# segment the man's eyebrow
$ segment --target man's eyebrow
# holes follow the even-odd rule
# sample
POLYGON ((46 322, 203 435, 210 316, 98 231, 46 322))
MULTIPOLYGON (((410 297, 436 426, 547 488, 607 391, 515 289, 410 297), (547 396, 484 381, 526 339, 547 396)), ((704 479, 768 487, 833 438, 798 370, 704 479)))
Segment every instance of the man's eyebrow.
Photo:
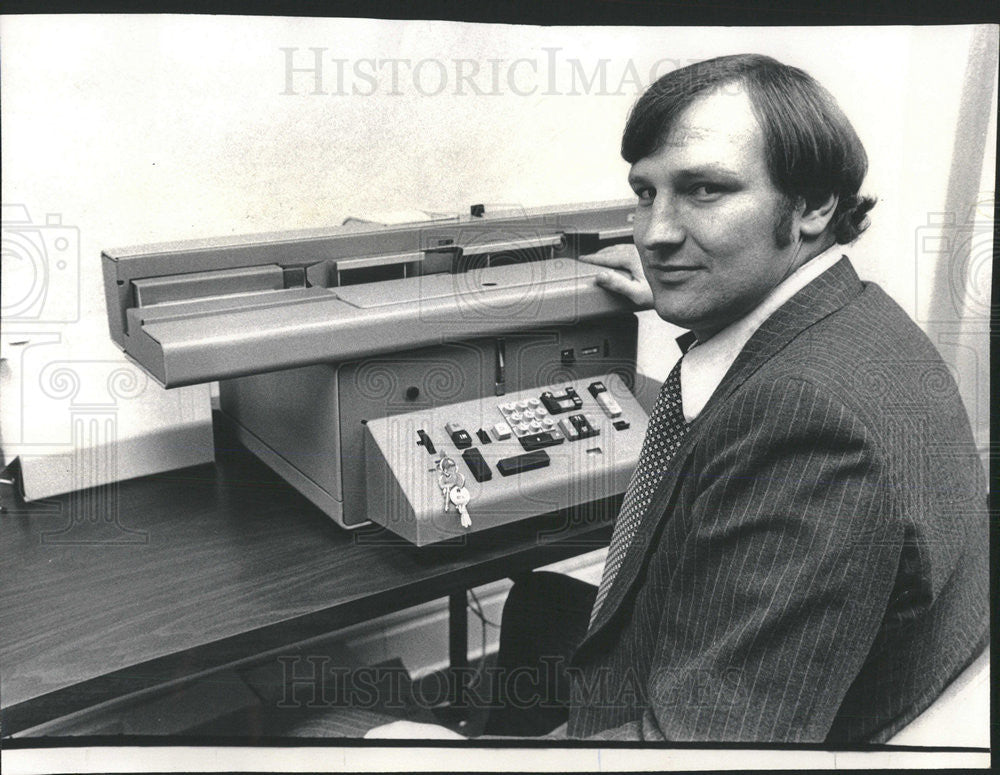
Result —
POLYGON ((709 175, 719 175, 731 178, 740 178, 739 174, 735 171, 721 164, 713 163, 707 163, 679 170, 675 173, 675 177, 680 178, 691 178, 709 175))
MULTIPOLYGON (((702 177, 722 177, 734 180, 739 180, 741 176, 738 172, 718 163, 708 162, 672 172, 672 177, 677 180, 686 181, 702 177)), ((632 170, 628 173, 627 181, 631 187, 647 183, 649 179, 643 173, 632 170)))

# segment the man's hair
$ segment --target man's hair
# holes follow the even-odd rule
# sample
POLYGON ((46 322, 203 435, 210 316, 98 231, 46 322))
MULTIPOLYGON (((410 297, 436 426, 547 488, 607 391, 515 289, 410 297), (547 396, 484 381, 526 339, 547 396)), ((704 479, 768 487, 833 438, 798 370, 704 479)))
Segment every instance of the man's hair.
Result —
POLYGON ((631 164, 658 151, 664 144, 676 119, 698 96, 735 86, 745 88, 764 135, 767 165, 773 185, 794 203, 804 199, 807 207, 819 206, 835 193, 839 201, 827 229, 841 245, 854 241, 869 225, 867 214, 877 200, 858 194, 867 170, 867 155, 854 129, 828 91, 805 72, 762 55, 744 54, 712 58, 668 73, 652 84, 633 106, 623 133, 621 155, 631 164))

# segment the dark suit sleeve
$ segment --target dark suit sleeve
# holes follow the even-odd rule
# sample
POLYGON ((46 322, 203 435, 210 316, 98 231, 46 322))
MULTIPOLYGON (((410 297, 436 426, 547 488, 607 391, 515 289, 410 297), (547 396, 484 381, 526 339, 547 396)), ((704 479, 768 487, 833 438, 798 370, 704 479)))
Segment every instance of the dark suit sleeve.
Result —
POLYGON ((891 482, 876 440, 843 404, 804 381, 789 378, 740 392, 694 457, 699 492, 686 520, 680 561, 663 578, 648 578, 646 583, 666 584, 666 609, 650 622, 658 643, 647 688, 649 708, 640 722, 599 734, 607 739, 823 741, 846 691, 862 665, 882 620, 898 563, 902 537, 902 523, 893 515, 891 482))

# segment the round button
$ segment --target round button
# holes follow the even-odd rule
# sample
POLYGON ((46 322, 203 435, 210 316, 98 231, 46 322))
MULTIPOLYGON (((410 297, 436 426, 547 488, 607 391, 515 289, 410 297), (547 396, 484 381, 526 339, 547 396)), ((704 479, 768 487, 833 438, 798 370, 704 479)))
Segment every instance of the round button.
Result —
POLYGON ((528 402, 530 406, 535 407, 539 406, 542 402, 537 398, 531 398, 528 402))
POLYGON ((517 411, 512 411, 509 418, 513 422, 520 422, 522 419, 522 414, 517 411))
POLYGON ((531 429, 536 431, 540 430, 542 426, 540 422, 536 420, 532 420, 530 424, 531 429))
POLYGON ((555 424, 551 417, 544 417, 541 421, 545 427, 550 428, 555 424))
POLYGON ((505 413, 509 413, 513 411, 515 407, 513 403, 506 403, 501 406, 501 410, 505 413))
POLYGON ((528 406, 527 402, 522 400, 523 401, 518 401, 516 404, 517 409, 522 410, 526 409, 528 406))
POLYGON ((526 409, 523 413, 524 418, 530 420, 535 419, 535 412, 530 409, 526 409))
POLYGON ((524 432, 529 430, 529 426, 528 423, 524 422, 520 422, 517 427, 520 431, 524 432))

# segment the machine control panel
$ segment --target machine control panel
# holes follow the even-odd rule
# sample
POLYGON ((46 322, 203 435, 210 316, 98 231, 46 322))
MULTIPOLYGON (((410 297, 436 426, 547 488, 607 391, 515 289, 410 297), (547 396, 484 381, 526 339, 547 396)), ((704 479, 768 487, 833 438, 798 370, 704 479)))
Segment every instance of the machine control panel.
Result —
POLYGON ((611 496, 624 490, 636 464, 649 418, 617 374, 608 374, 576 384, 559 384, 370 420, 365 425, 366 496, 368 517, 420 546, 611 496))

